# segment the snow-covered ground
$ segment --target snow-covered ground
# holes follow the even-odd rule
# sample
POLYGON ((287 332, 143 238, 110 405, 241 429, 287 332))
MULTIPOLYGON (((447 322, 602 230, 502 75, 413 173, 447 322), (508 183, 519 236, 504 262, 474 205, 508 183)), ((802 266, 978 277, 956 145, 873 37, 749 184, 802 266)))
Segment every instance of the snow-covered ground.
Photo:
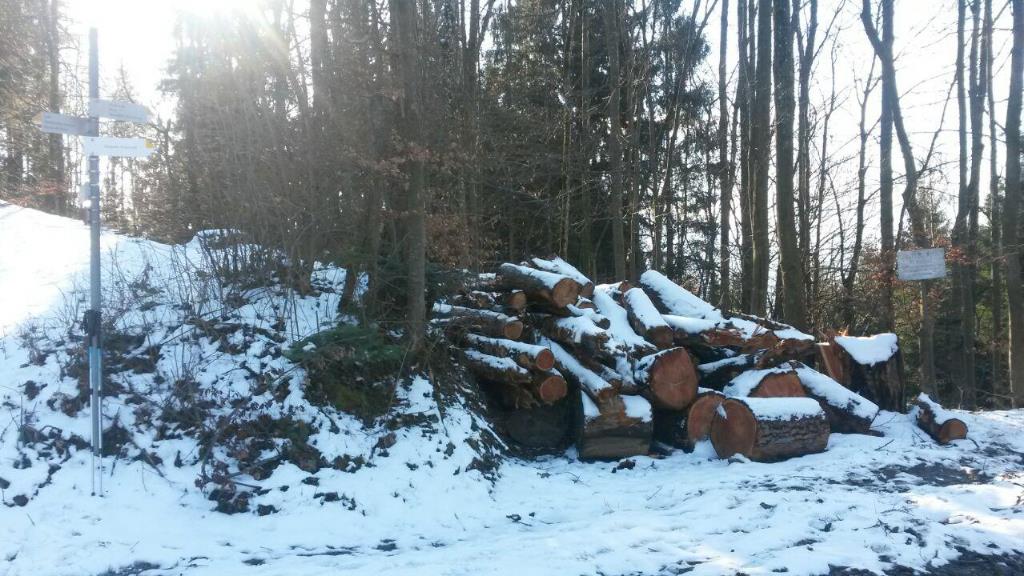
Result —
POLYGON ((0 500, 0 575, 187 574, 191 575, 464 574, 823 574, 836 565, 881 572, 898 565, 920 569, 945 564, 965 550, 986 554, 1024 554, 1024 411, 955 414, 970 426, 970 439, 938 447, 904 415, 882 412, 873 426, 882 436, 831 435, 827 452, 772 464, 717 460, 708 444, 663 458, 637 457, 628 465, 578 462, 572 452, 529 462, 505 457, 493 472, 488 425, 452 385, 419 377, 403 382, 388 421, 367 428, 350 416, 310 405, 302 395, 301 371, 279 354, 281 348, 335 321, 336 292, 345 272, 325 266, 317 272, 318 292, 305 298, 270 288, 231 294, 202 274, 203 253, 194 242, 178 248, 106 234, 108 305, 125 334, 144 334, 128 353, 137 358, 155 344, 161 353, 151 369, 112 368, 120 388, 105 404, 105 417, 131 431, 119 458, 105 457, 105 497, 90 497, 89 455, 75 440, 89 437, 88 407, 77 406, 80 346, 72 323, 85 308, 86 228, 76 222, 0 203, 0 500), (310 423, 310 441, 328 461, 361 461, 363 465, 324 467, 312 474, 287 461, 266 477, 234 476, 238 485, 255 491, 250 511, 224 515, 195 483, 205 471, 196 438, 160 420, 185 372, 196 383, 195 399, 216 401, 208 417, 255 418, 261 411, 310 423), (228 328, 198 334, 196 316, 228 328), (281 384, 270 391, 262 374, 281 384))

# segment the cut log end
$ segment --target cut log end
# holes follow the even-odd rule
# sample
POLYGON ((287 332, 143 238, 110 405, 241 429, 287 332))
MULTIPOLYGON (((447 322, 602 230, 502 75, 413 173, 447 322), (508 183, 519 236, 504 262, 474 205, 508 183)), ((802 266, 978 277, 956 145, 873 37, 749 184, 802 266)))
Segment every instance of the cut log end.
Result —
POLYGON ((568 278, 564 278, 556 283, 551 289, 551 300, 554 305, 558 307, 564 307, 570 304, 574 304, 578 300, 580 293, 580 287, 578 283, 568 278))
POLYGON ((711 426, 718 408, 725 401, 725 396, 717 392, 706 392, 699 395, 689 408, 686 420, 686 433, 687 441, 692 445, 699 441, 709 438, 711 431, 711 426))
POLYGON ((741 402, 731 399, 726 399, 712 413, 712 423, 710 433, 711 440, 716 452, 720 458, 728 458, 736 454, 748 455, 752 453, 757 433, 757 421, 752 412, 741 402))
POLYGON ((679 410, 685 409, 696 397, 698 380, 695 368, 688 354, 684 348, 678 348, 660 354, 650 370, 650 379, 648 385, 652 398, 652 402, 662 409, 679 410))
POLYGON ((943 423, 940 428, 938 434, 938 442, 941 444, 946 444, 954 440, 966 439, 968 429, 965 423, 958 419, 950 419, 943 423))
POLYGON ((794 372, 786 372, 784 373, 774 373, 766 375, 761 381, 759 385, 750 393, 750 397, 760 397, 764 398, 777 397, 805 397, 806 393, 799 379, 798 375, 794 372))
POLYGON ((674 344, 674 334, 672 329, 667 326, 659 326, 648 330, 645 335, 648 340, 660 349, 666 349, 671 348, 674 344))
POLYGON ((537 395, 542 402, 549 404, 553 403, 563 398, 567 395, 567 385, 565 380, 561 376, 555 375, 542 375, 535 383, 535 388, 537 395))
POLYGON ((535 365, 538 370, 546 372, 552 369, 555 364, 555 358, 550 349, 545 349, 538 353, 534 360, 535 365))
POLYGON ((522 335, 524 328, 522 321, 514 320, 506 323, 502 328, 502 336, 510 340, 518 340, 522 335))

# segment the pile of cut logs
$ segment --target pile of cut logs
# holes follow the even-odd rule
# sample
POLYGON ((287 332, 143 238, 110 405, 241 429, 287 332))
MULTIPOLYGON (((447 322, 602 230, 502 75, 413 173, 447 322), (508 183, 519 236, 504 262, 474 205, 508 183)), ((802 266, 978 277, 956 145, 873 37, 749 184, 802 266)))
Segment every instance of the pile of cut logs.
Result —
MULTIPOLYGON (((856 354, 844 353, 841 337, 817 345, 812 337, 786 325, 745 314, 728 315, 653 270, 641 274, 639 282, 596 285, 566 261, 553 257, 500 265, 495 274, 481 275, 457 294, 434 305, 432 324, 441 328, 498 409, 498 425, 513 441, 532 449, 556 449, 574 442, 582 459, 616 459, 672 447, 688 449, 709 438, 720 458, 741 454, 753 460, 771 461, 825 450, 830 432, 868 434, 879 408, 902 409, 898 347, 886 357, 878 357, 876 343, 861 343, 856 354), (862 348, 872 352, 868 366, 858 362, 862 348)), ((936 440, 959 435, 959 430, 941 432, 942 408, 919 403, 921 414, 931 414, 936 440)))

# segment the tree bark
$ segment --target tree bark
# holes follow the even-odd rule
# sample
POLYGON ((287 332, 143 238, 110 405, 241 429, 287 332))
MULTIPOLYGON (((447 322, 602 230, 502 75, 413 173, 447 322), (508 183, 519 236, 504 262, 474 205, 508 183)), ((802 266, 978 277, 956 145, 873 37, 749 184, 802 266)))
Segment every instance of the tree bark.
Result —
POLYGON ((725 400, 717 410, 711 428, 711 440, 720 458, 728 458, 738 453, 756 461, 772 461, 824 451, 827 445, 829 434, 829 425, 825 414, 815 400, 808 398, 731 398, 725 400), (787 411, 792 413, 787 416, 780 416, 787 411))
POLYGON ((1008 296, 1009 345, 1008 350, 1009 383, 1013 396, 1015 407, 1024 406, 1024 284, 1022 280, 1021 260, 1024 253, 1020 236, 1021 186, 1021 118, 1022 96, 1024 92, 1024 0, 1012 0, 1013 26, 1013 41, 1011 53, 1009 92, 1006 123, 1006 168, 1005 172, 1006 188, 1003 210, 1003 256, 1005 264, 1005 278, 1008 296))
POLYGON ((777 120, 776 135, 776 191, 777 231, 780 247, 780 263, 783 291, 777 297, 784 302, 785 319, 797 329, 806 329, 805 287, 802 259, 799 249, 798 230, 794 212, 793 136, 794 116, 793 35, 791 24, 790 3, 786 0, 775 0, 774 5, 774 56, 775 104, 777 120))
POLYGON ((625 241, 623 233, 623 180, 622 133, 620 94, 621 79, 620 66, 620 35, 619 31, 622 19, 619 0, 609 0, 605 6, 605 25, 606 47, 609 61, 608 78, 609 97, 608 101, 609 133, 608 149, 611 187, 611 227, 613 250, 614 272, 616 278, 626 278, 625 241))
POLYGON ((722 0, 720 23, 720 38, 718 75, 719 85, 719 116, 718 129, 720 204, 720 230, 719 253, 720 257, 718 306, 723 312, 728 313, 731 301, 730 267, 731 263, 730 248, 730 231, 733 181, 728 151, 729 140, 728 129, 729 122, 727 92, 727 49, 729 4, 728 0, 722 0))

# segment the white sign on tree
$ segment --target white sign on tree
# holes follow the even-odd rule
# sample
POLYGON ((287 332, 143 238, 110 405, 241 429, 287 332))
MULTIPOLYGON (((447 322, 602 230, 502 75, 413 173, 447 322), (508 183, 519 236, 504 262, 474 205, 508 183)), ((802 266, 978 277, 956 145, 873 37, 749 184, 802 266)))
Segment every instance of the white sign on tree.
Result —
POLYGON ((83 147, 87 155, 129 157, 147 157, 153 152, 154 148, 153 144, 142 138, 95 137, 84 137, 83 142, 83 147))
POLYGON ((897 255, 897 275, 900 280, 908 281, 925 280, 944 278, 946 274, 945 257, 945 248, 932 248, 928 249, 905 251, 899 251, 897 255))

